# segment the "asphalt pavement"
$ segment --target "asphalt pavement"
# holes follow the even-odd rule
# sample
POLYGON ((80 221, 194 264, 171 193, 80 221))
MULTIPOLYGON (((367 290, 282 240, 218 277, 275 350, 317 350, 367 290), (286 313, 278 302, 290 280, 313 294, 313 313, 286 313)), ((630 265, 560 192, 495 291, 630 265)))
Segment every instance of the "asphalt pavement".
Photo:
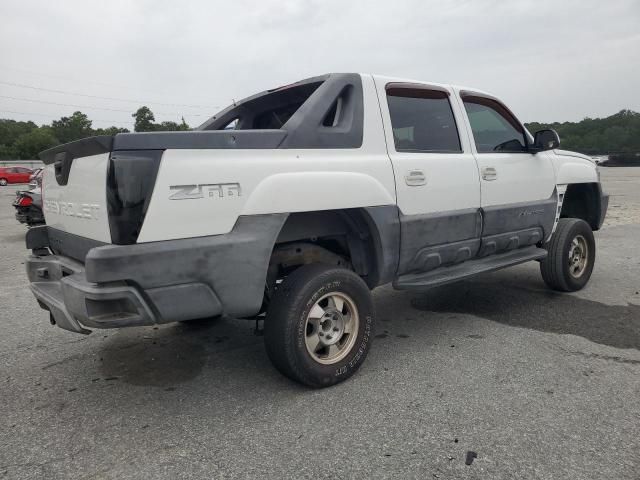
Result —
POLYGON ((373 349, 359 373, 345 383, 326 390, 310 390, 286 380, 270 364, 253 322, 227 319, 202 325, 171 324, 166 326, 97 331, 86 337, 51 326, 29 291, 23 263, 25 227, 16 223, 10 203, 16 187, 0 187, 0 478, 39 479, 275 478, 558 479, 640 479, 640 169, 602 169, 605 186, 612 194, 610 216, 604 229, 596 234, 598 253, 592 280, 585 290, 572 294, 551 293, 541 280, 537 263, 526 264, 422 293, 399 292, 386 287, 374 291, 378 320, 373 349))

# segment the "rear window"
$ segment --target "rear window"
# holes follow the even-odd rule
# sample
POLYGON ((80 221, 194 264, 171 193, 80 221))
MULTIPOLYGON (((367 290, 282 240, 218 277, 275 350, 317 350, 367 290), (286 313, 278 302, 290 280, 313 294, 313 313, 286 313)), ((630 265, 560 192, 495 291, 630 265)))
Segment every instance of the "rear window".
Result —
POLYGON ((455 120, 447 92, 420 88, 391 87, 386 90, 396 152, 439 152, 446 153, 461 152, 461 146, 455 120))
POLYGON ((323 81, 317 81, 283 87, 269 91, 265 94, 261 94, 247 100, 213 118, 200 127, 201 130, 247 130, 280 129, 313 93, 322 85, 323 81))

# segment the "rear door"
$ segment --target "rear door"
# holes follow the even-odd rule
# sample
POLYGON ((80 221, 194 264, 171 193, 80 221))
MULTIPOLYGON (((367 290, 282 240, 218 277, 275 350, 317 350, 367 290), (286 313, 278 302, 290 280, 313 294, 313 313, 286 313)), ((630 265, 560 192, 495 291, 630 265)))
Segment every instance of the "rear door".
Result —
POLYGON ((480 257, 536 244, 549 236, 555 220, 557 205, 555 173, 550 157, 544 152, 533 154, 528 151, 528 134, 522 125, 506 106, 496 99, 479 93, 460 91, 459 97, 466 112, 466 120, 472 139, 472 147, 480 170, 481 204, 483 219, 482 243, 480 257))
POLYGON ((385 129, 388 151, 394 170, 401 225, 401 252, 398 274, 429 271, 443 265, 462 262, 476 255, 480 242, 480 193, 478 169, 466 135, 461 135, 462 113, 452 96, 454 92, 446 86, 417 83, 400 83, 377 78, 376 82, 385 129))

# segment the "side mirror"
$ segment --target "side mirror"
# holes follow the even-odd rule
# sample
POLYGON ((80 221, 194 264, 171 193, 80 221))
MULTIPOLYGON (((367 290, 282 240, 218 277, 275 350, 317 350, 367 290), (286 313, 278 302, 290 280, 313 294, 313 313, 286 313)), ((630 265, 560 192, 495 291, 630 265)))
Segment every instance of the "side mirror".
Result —
POLYGON ((558 135, 556 131, 551 129, 546 129, 538 131, 534 134, 534 143, 530 146, 529 150, 533 153, 555 149, 560 146, 560 140, 558 135))

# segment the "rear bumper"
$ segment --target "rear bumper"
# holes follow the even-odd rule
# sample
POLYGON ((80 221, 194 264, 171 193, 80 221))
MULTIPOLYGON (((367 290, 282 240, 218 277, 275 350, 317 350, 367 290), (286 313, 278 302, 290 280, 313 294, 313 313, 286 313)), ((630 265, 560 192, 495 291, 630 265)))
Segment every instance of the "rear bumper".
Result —
POLYGON ((55 255, 32 255, 27 260, 26 264, 31 290, 41 306, 50 312, 54 322, 61 328, 80 333, 90 333, 85 327, 102 328, 153 324, 157 322, 157 317, 137 289, 123 282, 114 282, 110 284, 98 285, 87 281, 83 265, 68 258, 55 255))
POLYGON ((147 325, 202 318, 224 314, 239 317, 251 316, 258 312, 263 299, 265 279, 272 248, 278 233, 287 216, 278 214, 241 217, 232 231, 224 235, 130 245, 107 245, 89 246, 78 241, 78 237, 60 232, 45 226, 30 229, 27 235, 27 247, 33 249, 34 254, 27 259, 26 267, 32 290, 41 307, 50 311, 53 321, 62 328, 81 333, 88 333, 87 328, 110 328, 147 325))

